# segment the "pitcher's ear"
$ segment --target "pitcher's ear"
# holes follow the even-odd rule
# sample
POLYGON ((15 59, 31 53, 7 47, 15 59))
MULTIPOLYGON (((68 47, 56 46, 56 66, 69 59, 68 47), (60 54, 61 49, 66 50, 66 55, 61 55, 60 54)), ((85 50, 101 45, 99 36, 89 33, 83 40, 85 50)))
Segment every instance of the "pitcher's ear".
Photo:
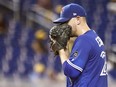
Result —
POLYGON ((78 25, 81 23, 80 16, 77 16, 76 18, 77 22, 77 26, 78 25))

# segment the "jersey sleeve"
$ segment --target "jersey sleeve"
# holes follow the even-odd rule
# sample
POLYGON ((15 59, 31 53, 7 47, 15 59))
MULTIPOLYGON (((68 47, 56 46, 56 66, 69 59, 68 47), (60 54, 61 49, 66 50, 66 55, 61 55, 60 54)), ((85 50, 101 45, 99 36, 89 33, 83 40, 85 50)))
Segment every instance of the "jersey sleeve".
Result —
POLYGON ((78 40, 72 50, 72 52, 69 59, 66 61, 65 62, 63 65, 65 65, 63 67, 65 75, 70 76, 68 77, 72 76, 73 73, 73 77, 75 77, 79 75, 79 72, 80 74, 83 70, 88 60, 89 56, 90 55, 91 45, 86 38, 84 38, 79 40, 78 40))

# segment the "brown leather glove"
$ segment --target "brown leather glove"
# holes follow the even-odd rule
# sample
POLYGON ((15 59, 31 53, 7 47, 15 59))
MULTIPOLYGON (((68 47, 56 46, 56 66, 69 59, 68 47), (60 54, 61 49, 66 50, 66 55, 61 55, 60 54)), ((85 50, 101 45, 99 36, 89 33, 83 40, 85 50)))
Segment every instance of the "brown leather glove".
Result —
POLYGON ((69 26, 69 25, 65 23, 66 24, 62 24, 54 26, 50 29, 49 35, 50 39, 50 47, 56 56, 57 55, 59 54, 58 51, 62 49, 65 49, 67 45, 68 40, 70 39, 71 33, 72 29, 71 31, 71 26, 69 26))

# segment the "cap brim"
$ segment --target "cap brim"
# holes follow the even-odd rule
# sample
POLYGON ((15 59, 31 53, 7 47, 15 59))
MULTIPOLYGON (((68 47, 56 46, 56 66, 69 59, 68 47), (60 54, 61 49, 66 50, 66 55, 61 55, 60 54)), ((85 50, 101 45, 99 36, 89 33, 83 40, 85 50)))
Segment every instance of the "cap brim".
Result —
POLYGON ((55 20, 54 19, 53 23, 63 23, 69 21, 71 19, 65 18, 59 18, 55 20))

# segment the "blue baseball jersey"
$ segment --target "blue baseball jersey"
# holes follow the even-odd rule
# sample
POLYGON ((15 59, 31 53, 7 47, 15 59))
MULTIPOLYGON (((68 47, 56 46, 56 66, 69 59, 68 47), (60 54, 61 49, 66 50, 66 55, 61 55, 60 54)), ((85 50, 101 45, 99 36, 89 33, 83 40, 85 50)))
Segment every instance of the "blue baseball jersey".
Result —
POLYGON ((88 31, 84 34, 79 36, 80 37, 77 37, 72 48, 71 55, 70 53, 70 58, 66 61, 63 63, 63 67, 64 73, 67 77, 67 87, 108 87, 107 82, 107 70, 106 55, 103 42, 102 41, 99 36, 98 36, 94 30, 90 30, 88 31))

